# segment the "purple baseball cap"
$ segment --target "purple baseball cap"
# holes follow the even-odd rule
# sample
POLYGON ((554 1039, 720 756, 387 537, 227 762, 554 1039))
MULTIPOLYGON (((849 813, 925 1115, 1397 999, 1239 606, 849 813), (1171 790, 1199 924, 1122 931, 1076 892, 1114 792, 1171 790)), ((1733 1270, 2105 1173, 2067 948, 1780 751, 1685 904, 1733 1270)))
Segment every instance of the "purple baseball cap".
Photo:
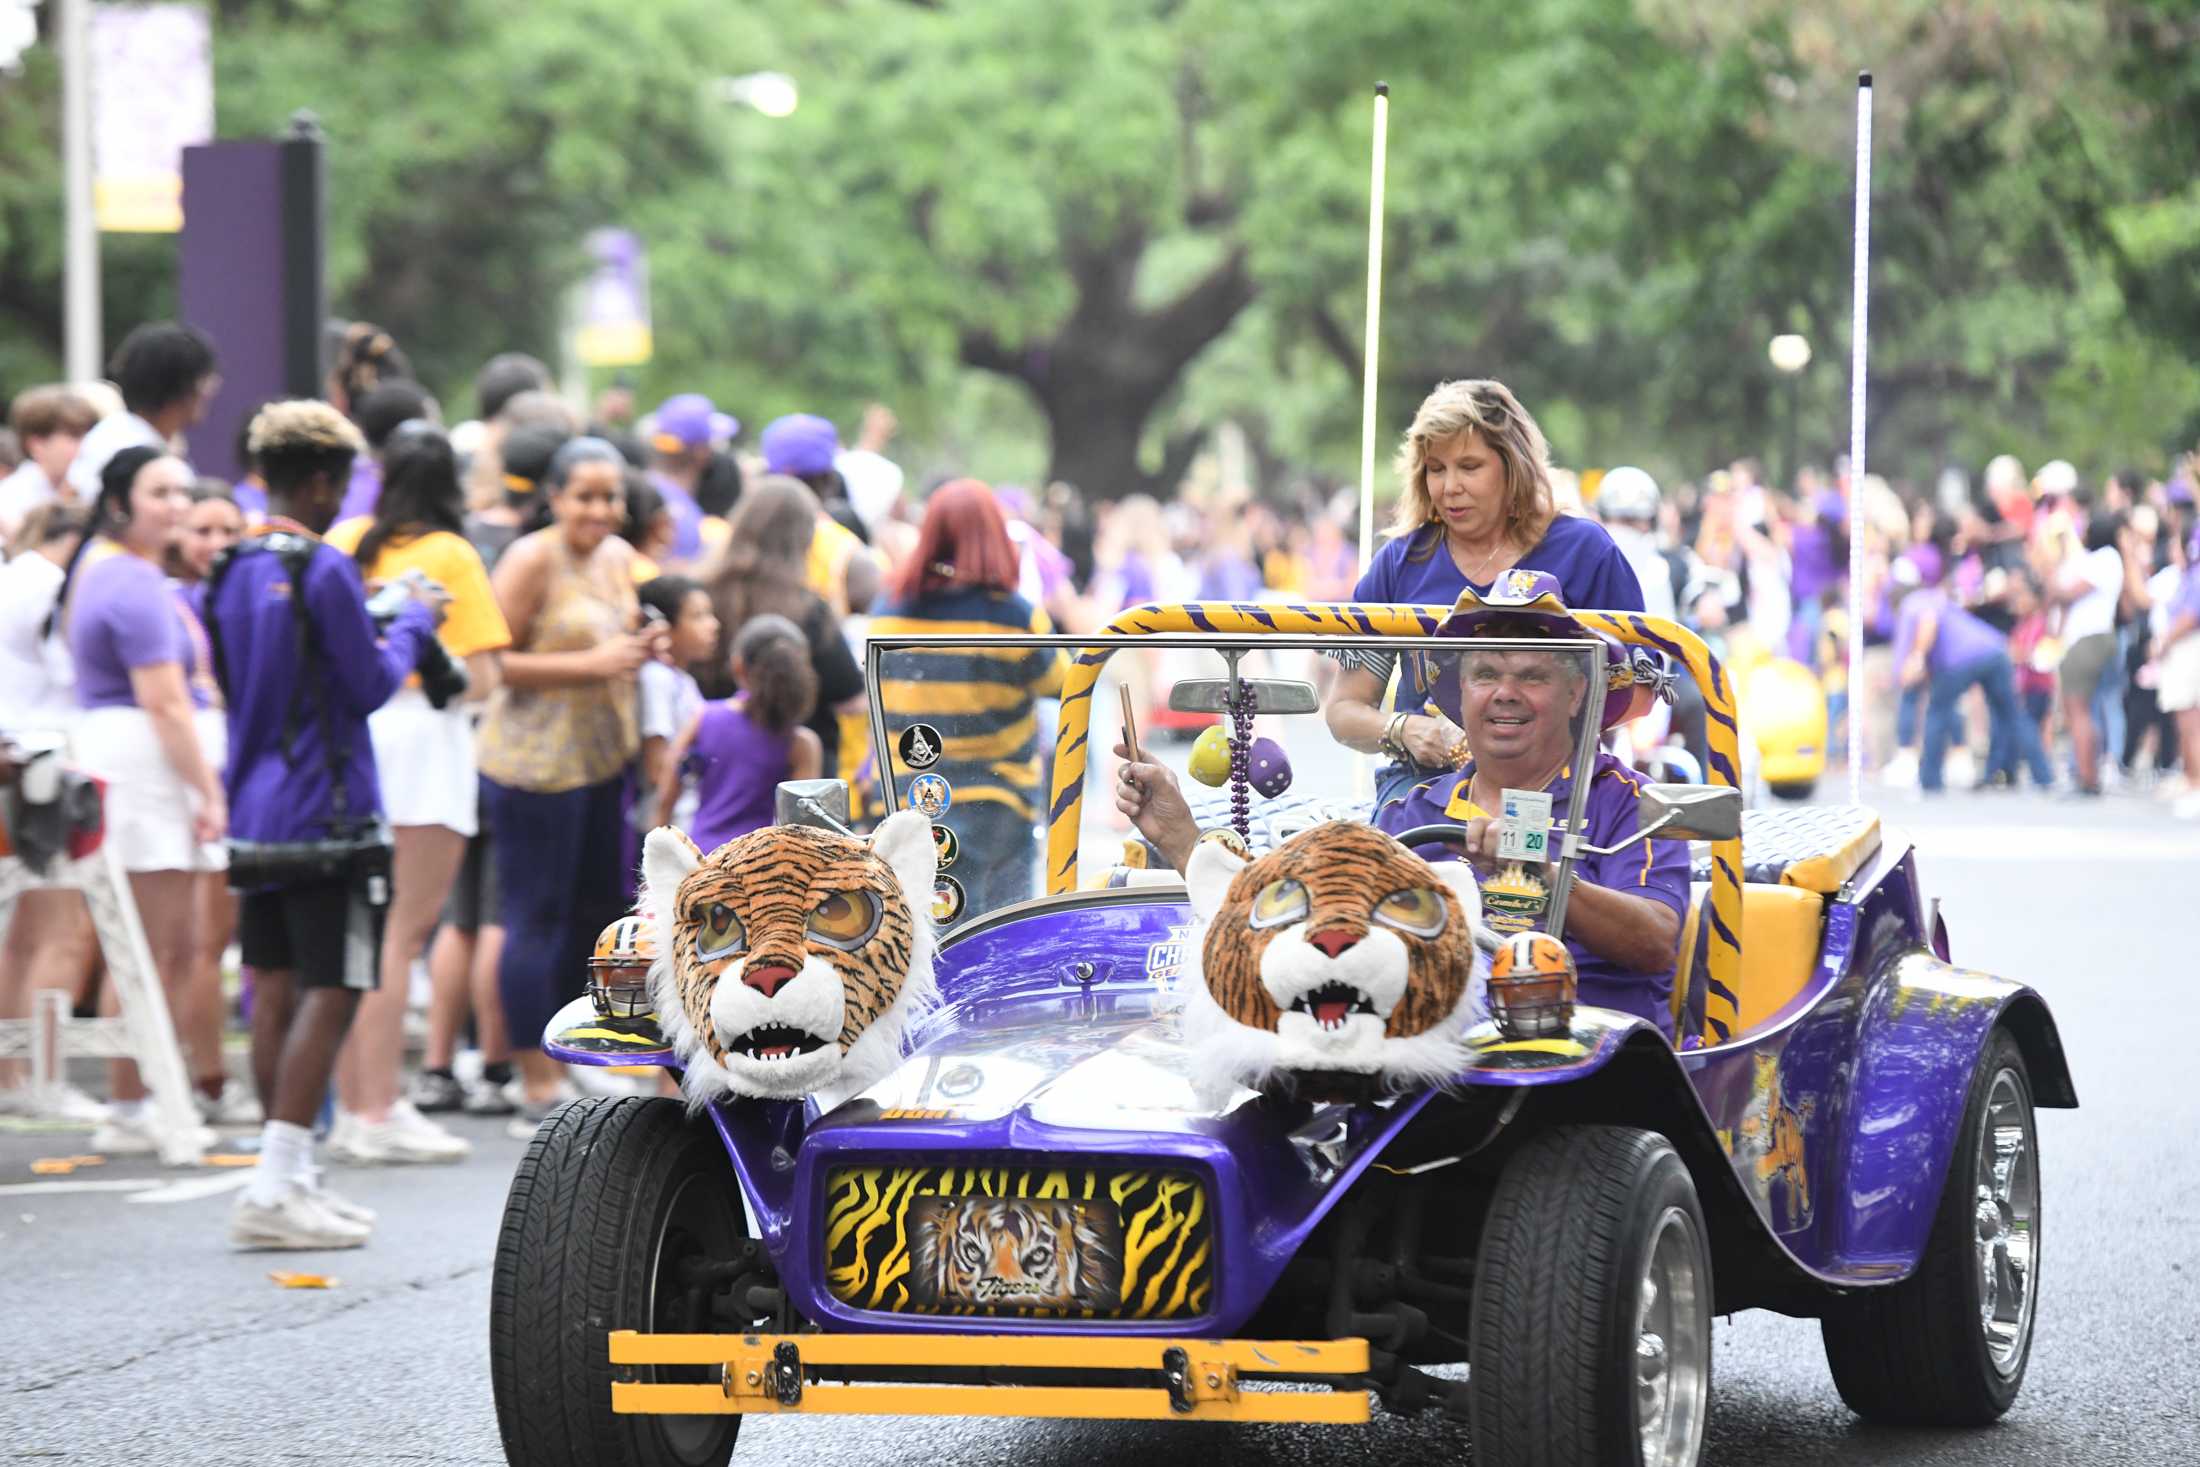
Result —
POLYGON ((739 432, 739 422, 731 416, 717 411, 709 398, 700 394, 688 393, 674 396, 663 403, 655 412, 652 445, 661 452, 674 453, 729 439, 739 432))
POLYGON ((804 476, 819 474, 832 470, 840 447, 837 431, 829 420, 810 414, 792 414, 776 419, 763 430, 760 443, 768 473, 804 476))

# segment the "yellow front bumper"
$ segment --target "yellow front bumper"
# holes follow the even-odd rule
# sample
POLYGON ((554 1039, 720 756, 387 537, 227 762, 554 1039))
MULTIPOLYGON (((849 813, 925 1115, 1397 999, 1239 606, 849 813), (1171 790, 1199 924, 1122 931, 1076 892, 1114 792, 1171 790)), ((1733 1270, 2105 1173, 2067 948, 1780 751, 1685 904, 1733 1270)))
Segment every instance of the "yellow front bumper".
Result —
POLYGON ((613 1365, 716 1367, 716 1383, 613 1382, 612 1410, 630 1414, 860 1414, 1349 1424, 1370 1420, 1369 1395, 1355 1383, 1370 1368, 1366 1341, 1226 1341, 1150 1338, 933 1334, 685 1335, 616 1331, 608 1336, 613 1365), (1162 1373, 1167 1385, 1069 1386, 984 1384, 991 1371, 1046 1369, 1162 1373), (933 1375, 968 1370, 972 1384, 821 1384, 810 1377, 855 1371, 888 1377, 897 1366, 933 1375), (1310 1378, 1334 1377, 1338 1390, 1305 1389, 1310 1378), (1264 1385, 1264 1379, 1297 1381, 1290 1389, 1264 1385))

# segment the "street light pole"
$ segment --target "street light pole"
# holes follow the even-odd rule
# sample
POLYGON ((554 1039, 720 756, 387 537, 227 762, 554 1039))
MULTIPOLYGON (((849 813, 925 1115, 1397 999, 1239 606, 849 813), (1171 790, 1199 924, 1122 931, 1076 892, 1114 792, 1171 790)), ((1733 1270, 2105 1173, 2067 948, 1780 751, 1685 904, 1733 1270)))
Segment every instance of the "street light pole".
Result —
POLYGON ((1793 492, 1799 469, 1798 384, 1799 373, 1787 373, 1786 378, 1786 442, 1785 446, 1784 487, 1793 492))
POLYGON ((93 203, 93 168, 91 126, 91 59, 89 51, 89 16, 92 0, 59 0, 59 22, 63 79, 63 141, 65 212, 64 285, 64 354, 66 378, 81 383, 99 378, 102 335, 99 238, 93 203))

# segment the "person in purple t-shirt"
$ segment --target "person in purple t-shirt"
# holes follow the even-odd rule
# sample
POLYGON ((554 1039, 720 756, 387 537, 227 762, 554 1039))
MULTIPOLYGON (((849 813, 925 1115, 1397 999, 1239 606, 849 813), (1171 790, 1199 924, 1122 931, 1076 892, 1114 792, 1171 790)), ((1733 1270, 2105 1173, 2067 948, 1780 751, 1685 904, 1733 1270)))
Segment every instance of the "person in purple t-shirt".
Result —
POLYGON ((679 734, 657 793, 656 824, 671 825, 684 778, 693 776, 698 799, 688 834, 705 853, 772 823, 775 791, 782 781, 816 778, 823 766, 822 742, 803 722, 815 709, 817 686, 806 637, 792 620, 765 612, 749 619, 735 641, 731 668, 741 691, 729 698, 704 704, 679 734))
MULTIPOLYGON (((75 662, 79 715, 71 736, 77 761, 105 782, 106 841, 129 875, 132 897, 142 919, 153 964, 172 1009, 181 1010, 196 945, 196 873, 220 870, 226 813, 224 793, 196 714, 207 698, 188 678, 194 659, 183 613, 168 587, 161 563, 186 520, 192 476, 187 466, 158 446, 134 445, 113 454, 103 468, 87 534, 64 576, 54 613, 75 662)), ((143 1110, 144 1092, 135 1064, 118 1060, 112 1075, 115 1110, 93 1139, 94 1149, 115 1154, 147 1153, 158 1147, 143 1110)), ((193 1054, 193 1063, 219 1065, 219 1058, 193 1054)))
POLYGON ((2052 784, 2052 769, 2040 742, 2037 725, 2024 714, 2016 694, 2014 666, 2004 634, 1953 601, 1937 582, 1910 591, 1899 604, 1895 633, 1895 661, 1903 690, 1922 689, 1926 701, 1918 783, 1925 792, 1941 791, 1946 752, 1958 725, 1957 703, 1973 685, 1981 686, 1989 712, 1988 782, 2001 778, 2014 785, 2020 760, 2040 788, 2052 784))
POLYGON ((739 430, 738 420, 717 411, 709 398, 689 392, 669 399, 656 410, 650 446, 652 453, 651 482, 663 497, 672 517, 673 539, 663 563, 668 570, 695 566, 703 559, 702 511, 695 492, 709 466, 714 445, 730 440, 739 430))
MULTIPOLYGON (((1403 487, 1391 540, 1379 550, 1354 589, 1354 601, 1450 606, 1467 587, 1486 593, 1503 572, 1515 567, 1556 576, 1567 604, 1592 610, 1643 611, 1643 592, 1635 572, 1607 531, 1592 519, 1557 514, 1553 498, 1547 445, 1539 427, 1507 387, 1494 380, 1441 383, 1421 404, 1396 458, 1403 487)), ((1426 711, 1430 693, 1411 659, 1388 708, 1382 702, 1394 660, 1381 654, 1349 653, 1324 707, 1329 729, 1338 741, 1363 752, 1388 754, 1393 762, 1378 773, 1378 798, 1388 801, 1443 767, 1461 732, 1447 715, 1426 711)))

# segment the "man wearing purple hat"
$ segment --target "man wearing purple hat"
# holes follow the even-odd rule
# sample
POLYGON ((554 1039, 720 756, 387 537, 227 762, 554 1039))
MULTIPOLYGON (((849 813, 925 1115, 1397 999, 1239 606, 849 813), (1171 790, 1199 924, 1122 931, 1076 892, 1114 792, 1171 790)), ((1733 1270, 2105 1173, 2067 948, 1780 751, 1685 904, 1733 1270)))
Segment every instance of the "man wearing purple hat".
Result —
POLYGON ((835 426, 828 420, 811 414, 790 414, 768 424, 759 438, 767 473, 797 478, 815 493, 822 507, 806 573, 812 589, 843 615, 867 612, 879 592, 880 578, 877 563, 868 551, 868 530, 850 502, 836 462, 841 447, 835 426))
POLYGON ((703 514, 694 491, 708 468, 714 444, 730 439, 739 429, 738 421, 716 410, 711 400, 701 394, 689 393, 671 397, 656 410, 650 442, 653 459, 651 481, 664 497, 674 519, 674 538, 666 567, 691 566, 701 559, 704 548, 701 530, 703 514))
MULTIPOLYGON (((1486 884, 1499 873, 1497 820, 1505 789, 1549 792, 1555 811, 1567 810, 1573 792, 1576 718, 1586 713, 1607 726, 1627 716, 1632 703, 1633 663, 1620 657, 1625 680, 1609 684, 1598 701, 1586 683, 1586 659, 1563 651, 1474 649, 1455 659, 1458 700, 1465 739, 1476 755, 1460 769, 1421 783, 1374 814, 1375 828, 1394 834, 1437 822, 1464 827, 1454 847, 1423 846, 1421 854, 1437 860, 1453 849, 1470 861, 1486 884)), ((1637 1015, 1671 1036, 1671 996, 1689 890, 1688 842, 1651 838, 1607 856, 1583 855, 1576 864, 1566 912, 1566 941, 1578 965, 1581 1001, 1637 1015)), ((1498 576, 1487 599, 1468 587, 1438 634, 1482 638, 1582 637, 1548 573, 1516 569, 1498 576)), ((1200 836, 1172 772, 1162 765, 1137 762, 1118 744, 1122 765, 1117 805, 1174 868, 1183 870, 1200 836)), ((1584 810, 1585 843, 1609 849, 1637 834, 1642 778, 1607 751, 1597 753, 1584 810)))

